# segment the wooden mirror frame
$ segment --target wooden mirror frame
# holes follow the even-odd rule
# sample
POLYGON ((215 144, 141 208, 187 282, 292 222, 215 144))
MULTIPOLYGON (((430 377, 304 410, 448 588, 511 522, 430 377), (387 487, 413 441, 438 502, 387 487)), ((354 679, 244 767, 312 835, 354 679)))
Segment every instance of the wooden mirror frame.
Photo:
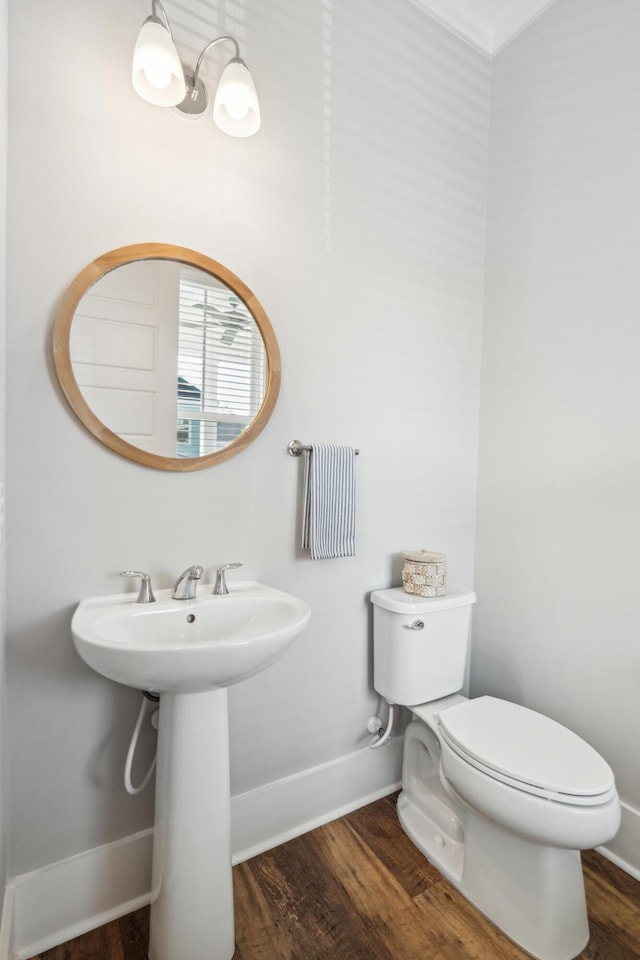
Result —
POLYGON ((194 471, 220 463, 243 451, 264 429, 272 413, 279 393, 281 377, 281 364, 279 348, 273 328, 262 306, 249 288, 235 275, 220 263, 188 248, 156 243, 140 243, 117 248, 97 258, 80 272, 64 294, 55 317, 53 329, 53 360, 60 385, 73 411, 91 434, 113 451, 130 460, 154 468, 170 471, 194 471), (243 433, 221 450, 200 457, 188 458, 174 458, 147 452, 122 439, 97 418, 85 400, 74 374, 70 350, 70 332, 76 309, 82 298, 98 280, 117 267, 132 262, 151 259, 178 262, 201 269, 227 285, 245 305, 259 329, 264 343, 267 369, 265 396, 256 417, 243 433))

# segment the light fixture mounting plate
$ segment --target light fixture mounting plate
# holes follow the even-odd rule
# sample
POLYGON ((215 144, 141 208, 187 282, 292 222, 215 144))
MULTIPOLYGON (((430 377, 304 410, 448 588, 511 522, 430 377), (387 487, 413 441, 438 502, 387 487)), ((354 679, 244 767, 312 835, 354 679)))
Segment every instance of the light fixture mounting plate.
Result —
POLYGON ((186 87, 186 94, 184 99, 180 103, 176 105, 175 110, 184 115, 190 117, 198 117, 202 115, 207 108, 208 102, 208 97, 206 89, 199 77, 195 80, 194 86, 194 75, 184 70, 184 75, 186 87))

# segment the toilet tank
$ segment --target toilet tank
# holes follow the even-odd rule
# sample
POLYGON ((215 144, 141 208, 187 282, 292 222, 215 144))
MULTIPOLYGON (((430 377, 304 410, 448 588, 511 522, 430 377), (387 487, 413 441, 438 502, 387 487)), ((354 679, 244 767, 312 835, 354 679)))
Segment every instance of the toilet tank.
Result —
POLYGON ((476 598, 473 589, 449 583, 445 597, 429 598, 405 593, 400 587, 373 591, 370 598, 374 606, 374 687, 380 694, 393 703, 409 706, 432 701, 459 691, 463 685, 469 641, 471 608, 476 598))

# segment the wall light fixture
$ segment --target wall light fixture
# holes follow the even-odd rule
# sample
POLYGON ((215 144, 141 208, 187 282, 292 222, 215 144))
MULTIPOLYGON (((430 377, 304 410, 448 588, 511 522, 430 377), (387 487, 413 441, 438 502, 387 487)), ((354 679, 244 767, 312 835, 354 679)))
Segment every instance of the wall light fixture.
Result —
POLYGON ((199 55, 193 72, 188 71, 181 62, 175 46, 170 24, 160 0, 152 0, 152 13, 141 27, 134 52, 132 70, 132 80, 135 91, 146 101, 157 106, 174 107, 182 114, 189 117, 199 117, 207 110, 208 100, 207 91, 200 77, 200 71, 204 58, 214 46, 225 41, 234 45, 235 54, 222 72, 214 101, 213 120, 223 132, 236 137, 249 137, 260 128, 260 110, 254 83, 248 68, 240 57, 238 44, 232 36, 221 36, 208 43, 199 55))

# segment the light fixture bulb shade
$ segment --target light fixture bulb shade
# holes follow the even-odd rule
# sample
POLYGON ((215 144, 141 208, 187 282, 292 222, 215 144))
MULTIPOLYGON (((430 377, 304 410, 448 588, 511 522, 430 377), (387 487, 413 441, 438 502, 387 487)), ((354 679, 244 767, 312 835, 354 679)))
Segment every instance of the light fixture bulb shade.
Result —
POLYGON ((184 99, 186 87, 182 66, 171 36, 166 27, 156 17, 149 17, 140 30, 134 52, 132 68, 132 80, 134 88, 141 98, 154 105, 163 106, 174 106, 184 99))
POLYGON ((214 123, 224 132, 234 137, 247 137, 256 133, 260 126, 260 110, 255 86, 249 70, 240 58, 234 58, 227 65, 221 76, 214 103, 213 112, 214 123))

